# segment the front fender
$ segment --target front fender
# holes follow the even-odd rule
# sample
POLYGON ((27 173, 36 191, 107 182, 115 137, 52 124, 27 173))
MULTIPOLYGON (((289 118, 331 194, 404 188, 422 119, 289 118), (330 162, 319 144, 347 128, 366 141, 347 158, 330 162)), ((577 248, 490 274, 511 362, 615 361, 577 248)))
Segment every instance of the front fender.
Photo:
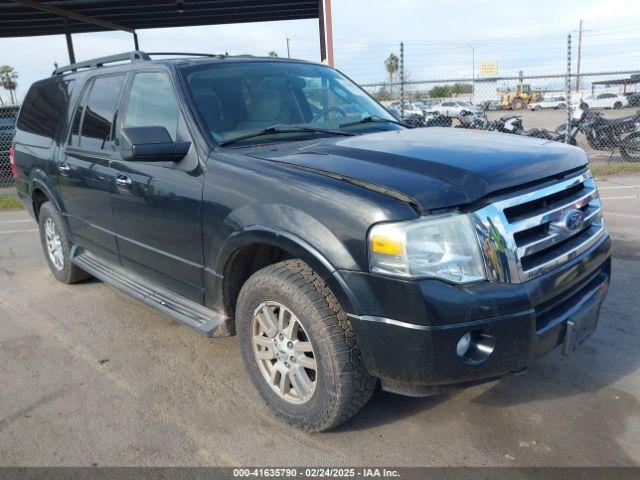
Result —
POLYGON ((253 244, 266 244, 282 249, 294 257, 302 259, 322 277, 346 310, 350 313, 360 311, 358 302, 338 270, 359 270, 357 263, 340 238, 320 222, 304 212, 288 206, 276 204, 251 204, 231 213, 223 223, 224 239, 219 246, 211 245, 209 258, 213 258, 216 251, 214 266, 215 274, 220 282, 228 262, 239 248, 253 244))

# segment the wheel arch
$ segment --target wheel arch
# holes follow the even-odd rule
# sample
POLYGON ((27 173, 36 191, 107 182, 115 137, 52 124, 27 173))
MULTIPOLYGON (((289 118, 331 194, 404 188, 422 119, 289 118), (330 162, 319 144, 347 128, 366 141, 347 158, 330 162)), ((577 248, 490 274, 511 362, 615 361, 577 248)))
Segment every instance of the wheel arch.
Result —
POLYGON ((326 283, 346 311, 352 313, 359 311, 359 302, 340 273, 326 256, 310 243, 294 233, 272 226, 253 225, 231 235, 224 243, 219 254, 216 269, 216 286, 206 289, 218 291, 216 303, 234 323, 235 307, 240 289, 255 271, 283 260, 297 258, 308 264, 326 283))
POLYGON ((60 200, 46 180, 38 176, 34 176, 31 181, 31 187, 30 191, 32 203, 33 212, 37 221, 41 207, 44 202, 51 201, 58 211, 63 212, 60 200))

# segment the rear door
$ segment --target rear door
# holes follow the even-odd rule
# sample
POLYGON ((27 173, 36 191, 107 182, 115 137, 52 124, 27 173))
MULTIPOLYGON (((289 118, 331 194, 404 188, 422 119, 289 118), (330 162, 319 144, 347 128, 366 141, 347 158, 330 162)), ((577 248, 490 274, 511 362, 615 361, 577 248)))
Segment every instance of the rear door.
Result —
POLYGON ((118 257, 114 231, 114 220, 111 208, 110 196, 114 188, 114 175, 109 164, 114 155, 114 122, 117 107, 125 79, 125 73, 94 77, 87 82, 75 111, 66 143, 57 162, 58 185, 71 231, 73 243, 114 262, 118 262, 118 257))
MULTIPOLYGON (((188 154, 178 163, 163 161, 137 162, 124 160, 119 156, 110 164, 116 175, 116 188, 112 203, 116 225, 117 240, 122 264, 129 269, 192 300, 203 303, 203 281, 204 269, 202 227, 202 196, 204 173, 193 143, 188 154)), ((173 141, 192 142, 170 77, 166 71, 139 71, 132 77, 118 128, 154 126, 164 126, 173 141)))

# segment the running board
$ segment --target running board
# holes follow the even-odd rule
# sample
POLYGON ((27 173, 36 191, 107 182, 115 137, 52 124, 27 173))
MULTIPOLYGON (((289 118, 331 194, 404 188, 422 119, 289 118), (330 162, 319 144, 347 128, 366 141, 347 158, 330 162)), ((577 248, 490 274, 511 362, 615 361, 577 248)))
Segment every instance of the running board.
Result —
POLYGON ((197 303, 170 292, 163 288, 142 279, 138 276, 130 273, 120 266, 99 258, 87 252, 74 248, 72 259, 73 263, 100 280, 160 311, 210 337, 218 337, 232 335, 227 318, 212 310, 197 303))

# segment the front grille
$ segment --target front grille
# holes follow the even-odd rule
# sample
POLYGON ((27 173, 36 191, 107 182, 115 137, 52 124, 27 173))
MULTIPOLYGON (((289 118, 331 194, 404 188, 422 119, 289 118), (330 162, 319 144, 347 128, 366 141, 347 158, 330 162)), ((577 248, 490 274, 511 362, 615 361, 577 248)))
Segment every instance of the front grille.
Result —
POLYGON ((503 198, 499 198, 491 204, 473 213, 477 233, 481 243, 490 280, 519 283, 540 275, 574 258, 595 244, 605 234, 600 201, 594 180, 588 171, 578 176, 560 181, 556 181, 503 198))

